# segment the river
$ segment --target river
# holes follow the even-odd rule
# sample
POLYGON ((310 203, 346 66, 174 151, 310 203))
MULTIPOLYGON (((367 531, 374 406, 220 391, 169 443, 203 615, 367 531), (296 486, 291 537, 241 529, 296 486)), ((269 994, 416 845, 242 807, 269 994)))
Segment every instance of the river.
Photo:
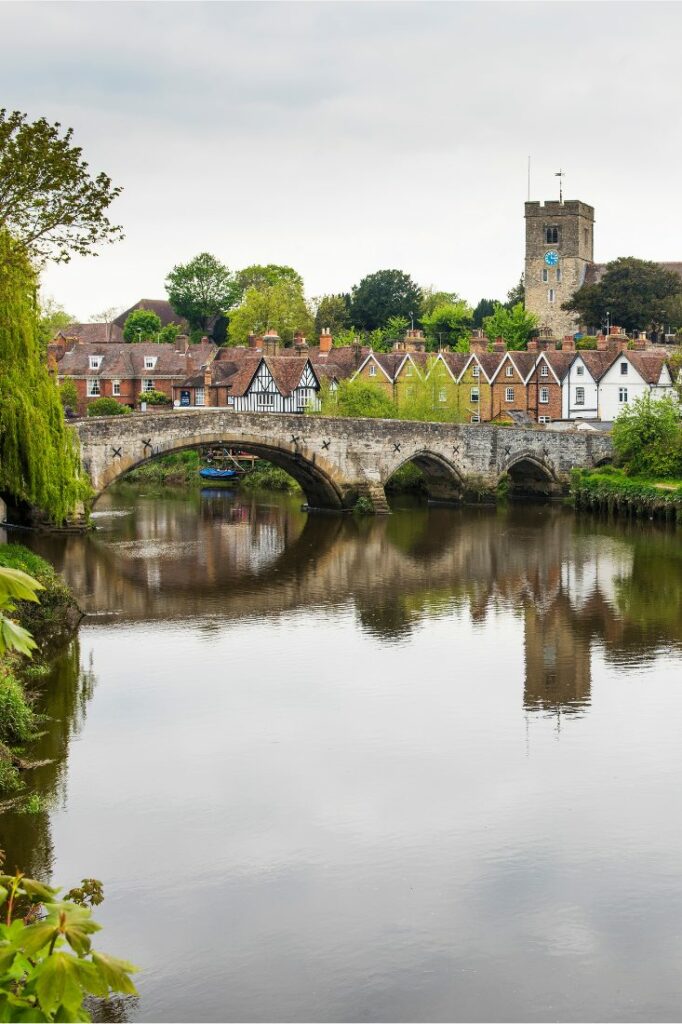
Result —
POLYGON ((295 498, 219 491, 157 492, 120 484, 101 498, 92 536, 30 536, 27 543, 61 569, 88 616, 40 692, 40 708, 51 717, 34 754, 51 761, 33 772, 45 811, 4 815, 0 840, 10 862, 69 887, 88 875, 104 880, 100 948, 138 963, 140 1000, 105 1008, 104 1018, 150 1021, 679 1020, 682 1009, 682 552, 680 532, 650 524, 609 524, 552 504, 463 510, 406 505, 384 518, 305 516, 295 498))

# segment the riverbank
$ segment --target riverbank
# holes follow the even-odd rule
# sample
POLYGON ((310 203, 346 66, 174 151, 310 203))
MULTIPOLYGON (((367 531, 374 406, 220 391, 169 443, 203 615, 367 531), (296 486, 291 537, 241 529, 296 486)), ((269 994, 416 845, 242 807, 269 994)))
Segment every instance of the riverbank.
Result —
POLYGON ((624 470, 613 467, 604 467, 597 470, 574 470, 572 475, 571 492, 575 508, 604 514, 642 518, 659 518, 682 524, 682 480, 652 479, 627 475, 624 470))
POLYGON ((26 788, 21 773, 31 765, 25 758, 25 747, 39 735, 41 719, 33 710, 33 686, 48 673, 51 659, 76 631, 82 614, 69 588, 61 577, 47 561, 20 545, 8 544, 0 547, 0 566, 22 570, 39 581, 44 589, 39 592, 39 603, 18 601, 13 617, 32 634, 37 646, 31 659, 12 653, 0 657, 0 798, 17 796, 26 788))
MULTIPOLYGON (((200 486, 207 484, 199 475, 199 471, 205 464, 197 450, 188 450, 162 456, 140 466, 129 473, 125 479, 127 483, 139 483, 181 487, 200 486)), ((282 469, 267 462, 256 462, 238 481, 240 487, 246 490, 260 489, 281 492, 296 493, 300 491, 300 487, 293 478, 282 469)), ((221 481, 210 481, 211 486, 220 486, 221 481)), ((235 480, 228 481, 229 487, 235 487, 235 480)))

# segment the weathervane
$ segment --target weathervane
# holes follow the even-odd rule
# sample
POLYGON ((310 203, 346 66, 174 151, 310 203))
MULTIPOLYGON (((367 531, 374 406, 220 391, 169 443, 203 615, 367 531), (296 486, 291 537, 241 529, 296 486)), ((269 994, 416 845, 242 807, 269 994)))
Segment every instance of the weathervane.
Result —
POLYGON ((560 199, 560 203, 563 203, 562 182, 562 178, 566 175, 560 168, 560 172, 555 172, 555 176, 559 177, 559 189, 560 193, 559 197, 560 199))

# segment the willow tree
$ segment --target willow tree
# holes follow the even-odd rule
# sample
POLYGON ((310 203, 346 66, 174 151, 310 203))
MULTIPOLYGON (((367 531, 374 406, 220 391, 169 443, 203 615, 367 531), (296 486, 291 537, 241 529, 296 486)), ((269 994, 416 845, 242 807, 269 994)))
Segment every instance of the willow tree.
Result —
POLYGON ((27 257, 21 254, 6 231, 0 234, 0 492, 26 502, 35 507, 55 523, 61 523, 69 517, 88 494, 88 486, 80 467, 80 462, 73 438, 65 422, 59 391, 42 358, 38 336, 38 314, 35 300, 37 285, 36 275, 27 257))

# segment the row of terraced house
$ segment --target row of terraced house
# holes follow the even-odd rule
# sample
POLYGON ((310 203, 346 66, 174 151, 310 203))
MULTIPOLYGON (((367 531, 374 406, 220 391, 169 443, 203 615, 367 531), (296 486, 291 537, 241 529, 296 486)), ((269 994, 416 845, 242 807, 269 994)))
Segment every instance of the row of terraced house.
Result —
POLYGON ((493 343, 491 352, 487 337, 474 336, 468 353, 426 353, 423 332, 412 330, 386 354, 358 344, 336 348, 328 331, 321 334, 318 345, 309 346, 299 334, 290 348, 283 348, 274 331, 250 338, 248 347, 219 347, 206 339, 192 346, 184 335, 173 344, 127 344, 116 341, 87 341, 61 334, 48 347, 48 359, 60 381, 71 377, 78 393, 77 414, 84 415, 91 400, 106 396, 132 408, 143 407, 145 393, 161 391, 176 410, 194 407, 232 408, 236 411, 299 412, 318 408, 320 388, 325 380, 333 391, 343 379, 363 379, 378 385, 399 405, 427 382, 432 406, 448 409, 448 417, 462 422, 499 421, 550 423, 560 420, 612 421, 623 407, 647 392, 659 395, 675 393, 673 375, 665 351, 646 349, 641 341, 633 351, 628 338, 614 327, 609 336, 598 338, 598 351, 576 351, 573 337, 564 338, 560 350, 553 339, 531 340, 526 351, 507 351, 501 339, 493 343))

